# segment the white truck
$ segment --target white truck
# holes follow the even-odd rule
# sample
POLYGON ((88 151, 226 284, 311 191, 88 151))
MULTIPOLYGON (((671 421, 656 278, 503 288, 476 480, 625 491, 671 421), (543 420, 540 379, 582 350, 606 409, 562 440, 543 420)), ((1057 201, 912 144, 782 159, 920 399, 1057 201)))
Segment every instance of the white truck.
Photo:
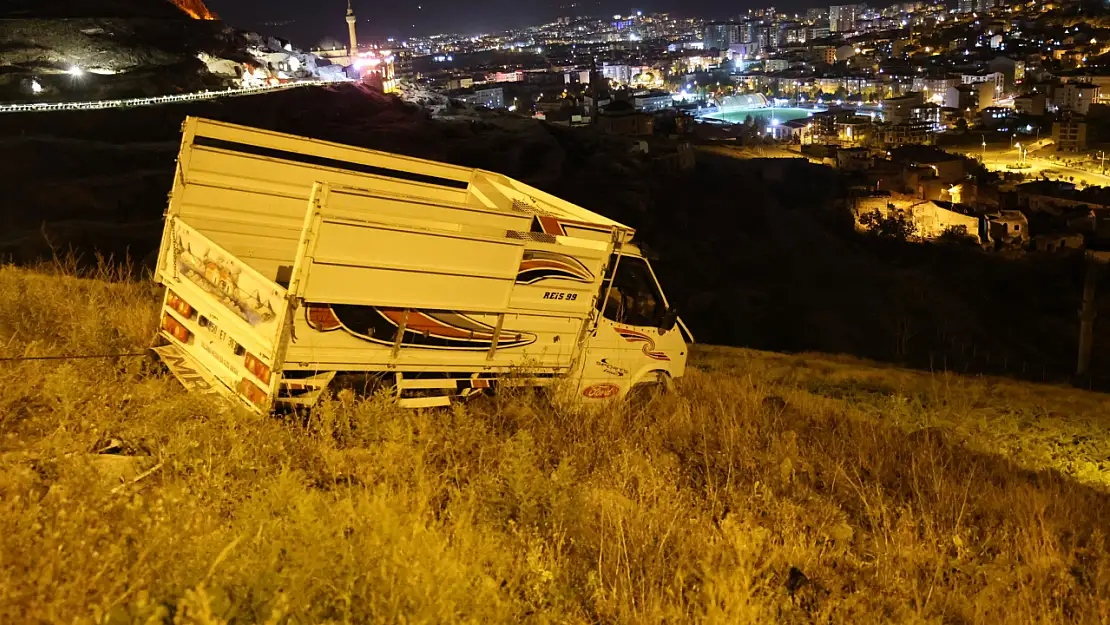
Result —
POLYGON ((155 276, 166 289, 154 352, 189 389, 221 393, 257 411, 311 405, 332 385, 383 381, 409 407, 439 406, 501 384, 547 384, 562 377, 582 400, 620 398, 640 384, 667 384, 684 373, 689 334, 665 299, 648 262, 631 242, 633 229, 499 174, 190 117, 186 121, 155 276))

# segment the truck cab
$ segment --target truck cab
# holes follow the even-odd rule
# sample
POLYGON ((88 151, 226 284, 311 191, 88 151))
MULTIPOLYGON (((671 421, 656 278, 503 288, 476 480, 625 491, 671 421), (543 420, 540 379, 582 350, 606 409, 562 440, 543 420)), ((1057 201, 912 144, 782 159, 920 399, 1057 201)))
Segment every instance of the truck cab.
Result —
POLYGON ((581 373, 582 395, 590 400, 622 396, 639 386, 655 384, 669 386, 671 380, 684 374, 688 351, 687 335, 675 310, 669 305, 649 263, 637 247, 627 246, 613 256, 609 264, 597 306, 595 322, 585 347, 581 373))

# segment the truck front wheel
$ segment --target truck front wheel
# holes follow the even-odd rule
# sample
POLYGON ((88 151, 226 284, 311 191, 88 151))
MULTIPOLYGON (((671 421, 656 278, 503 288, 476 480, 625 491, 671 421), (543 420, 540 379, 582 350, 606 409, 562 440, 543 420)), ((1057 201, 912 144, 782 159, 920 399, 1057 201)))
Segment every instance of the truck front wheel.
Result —
POLYGON ((658 395, 664 395, 672 393, 674 389, 673 380, 670 375, 663 371, 656 371, 650 373, 642 380, 633 386, 629 391, 628 396, 630 403, 637 404, 641 404, 646 403, 658 395))

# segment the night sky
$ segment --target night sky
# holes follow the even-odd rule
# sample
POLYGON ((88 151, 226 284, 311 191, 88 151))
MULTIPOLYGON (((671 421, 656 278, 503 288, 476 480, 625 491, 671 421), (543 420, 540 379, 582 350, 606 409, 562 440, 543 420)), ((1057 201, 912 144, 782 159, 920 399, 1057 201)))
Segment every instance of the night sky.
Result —
MULTIPOLYGON (((709 18, 727 17, 752 7, 771 5, 792 10, 810 4, 802 0, 783 2, 752 0, 745 2, 723 0, 632 0, 632 4, 619 0, 407 0, 352 0, 360 21, 359 34, 363 37, 378 38, 388 36, 426 35, 449 31, 470 34, 541 23, 560 15, 610 15, 634 10, 669 10, 681 15, 698 15, 709 18)), ((205 0, 208 7, 234 26, 289 38, 301 47, 311 47, 328 35, 345 41, 346 0, 205 0)))

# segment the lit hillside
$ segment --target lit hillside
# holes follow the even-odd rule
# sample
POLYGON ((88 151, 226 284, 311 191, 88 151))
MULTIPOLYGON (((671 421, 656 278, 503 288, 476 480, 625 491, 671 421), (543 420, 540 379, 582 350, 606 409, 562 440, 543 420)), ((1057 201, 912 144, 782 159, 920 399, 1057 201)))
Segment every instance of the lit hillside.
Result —
MULTIPOLYGON (((911 622, 1104 622, 1110 618, 1110 576, 1105 521, 1110 515, 1105 466, 1110 452, 1100 418, 1109 412, 1105 396, 998 380, 907 372, 847 359, 706 348, 674 394, 640 406, 584 412, 528 396, 501 396, 452 410, 408 413, 379 400, 333 400, 304 422, 257 417, 187 393, 136 358, 0 364, 0 622, 193 623, 422 622, 911 622)), ((142 352, 153 331, 157 291, 150 285, 0 267, 0 356, 142 352)))

